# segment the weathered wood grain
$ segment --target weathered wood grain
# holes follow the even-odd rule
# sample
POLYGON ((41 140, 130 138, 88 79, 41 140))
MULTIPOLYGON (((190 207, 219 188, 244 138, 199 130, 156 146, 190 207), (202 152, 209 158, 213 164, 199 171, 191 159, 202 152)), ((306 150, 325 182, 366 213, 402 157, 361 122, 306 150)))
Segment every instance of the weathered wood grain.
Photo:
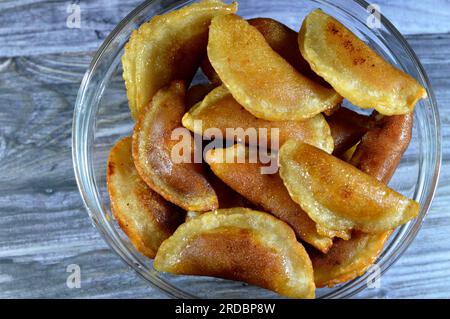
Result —
MULTIPOLYGON (((158 298, 166 297, 139 277, 111 251, 93 227, 82 205, 73 175, 70 144, 73 106, 80 81, 89 63, 95 45, 78 42, 79 47, 69 41, 66 34, 62 34, 59 44, 45 41, 49 36, 45 30, 58 30, 59 24, 49 18, 53 14, 53 6, 62 6, 61 12, 65 14, 65 2, 39 1, 8 1, 0 3, 0 58, 0 76, 0 298, 52 297, 95 298, 113 297, 158 298), (69 289, 66 285, 67 274, 66 269, 69 264, 80 264, 82 274, 81 289, 69 289), (18 21, 18 11, 32 12, 30 24, 18 21), (23 44, 14 44, 16 31, 22 27, 28 30, 22 34, 23 44), (35 51, 25 46, 34 36, 37 44, 35 51), (12 24, 12 31, 8 32, 5 21, 12 24), (40 22, 42 30, 36 30, 40 22), (61 54, 49 54, 60 50, 61 54), (43 22, 35 21, 42 16, 43 22)), ((381 289, 369 289, 359 294, 358 298, 448 298, 450 294, 450 212, 448 208, 450 204, 450 108, 450 34, 424 34, 407 36, 408 40, 420 58, 431 79, 440 106, 443 134, 443 164, 440 185, 428 217, 413 244, 397 263, 381 278, 381 289)), ((97 8, 98 28, 107 32, 135 5, 131 1, 112 2, 108 15, 111 22, 102 21, 101 1, 93 1, 91 5, 97 8)), ((396 1, 396 10, 400 12, 399 2, 407 4, 407 9, 419 18, 418 8, 428 8, 445 17, 449 10, 444 6, 450 6, 448 1, 424 1, 416 6, 404 1, 396 1)), ((448 32, 444 23, 436 23, 430 30, 421 25, 425 33, 448 32)), ((113 112, 123 108, 123 102, 111 103, 113 112)), ((399 17, 400 29, 408 22, 407 17, 399 17)), ((121 121, 124 112, 112 121, 121 121)), ((405 30, 413 30, 411 26, 405 25, 405 30)), ((402 14, 393 12, 394 19, 402 14)), ((105 123, 106 128, 115 123, 105 123)), ((383 8, 385 1, 378 1, 383 8)))
MULTIPOLYGON (((0 1, 0 55, 5 57, 37 55, 43 54, 69 52, 83 52, 97 49, 108 34, 129 12, 141 2, 140 0, 124 0, 66 1, 44 0, 33 1, 27 0, 0 1), (66 22, 69 15, 66 8, 72 3, 79 3, 81 12, 80 28, 68 28, 66 22)), ((446 0, 412 1, 404 0, 379 0, 374 2, 380 6, 381 12, 393 22, 403 34, 445 33, 450 32, 450 2, 446 0)), ((292 0, 278 0, 273 2, 273 11, 278 12, 284 3, 291 4, 292 0)), ((173 3, 177 0, 165 0, 164 3, 173 3)))

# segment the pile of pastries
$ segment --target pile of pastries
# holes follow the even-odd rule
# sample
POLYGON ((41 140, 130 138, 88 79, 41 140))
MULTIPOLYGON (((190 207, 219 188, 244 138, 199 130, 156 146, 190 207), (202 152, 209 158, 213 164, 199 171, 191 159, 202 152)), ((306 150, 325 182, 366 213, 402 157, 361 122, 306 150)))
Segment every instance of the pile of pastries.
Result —
POLYGON ((152 259, 155 270, 177 274, 214 276, 253 284, 292 298, 314 298, 316 287, 333 286, 359 277, 375 262, 389 236, 395 228, 416 217, 420 209, 418 203, 391 189, 387 185, 410 142, 414 107, 418 100, 426 97, 426 90, 415 80, 387 62, 337 20, 318 9, 307 15, 298 33, 270 18, 243 19, 237 15, 237 3, 225 4, 218 0, 204 0, 153 18, 132 33, 122 58, 123 72, 131 115, 135 122, 133 134, 117 142, 110 152, 107 167, 107 183, 113 215, 138 251, 152 259), (374 109, 370 117, 341 106, 343 99, 362 109, 374 109), (191 85, 191 80, 200 69, 210 82, 191 85), (239 129, 241 133, 229 139, 228 129, 239 129), (245 133, 252 129, 258 134, 255 139, 245 133), (179 149, 181 139, 187 148, 179 149), (262 152, 268 156, 251 157, 262 152))

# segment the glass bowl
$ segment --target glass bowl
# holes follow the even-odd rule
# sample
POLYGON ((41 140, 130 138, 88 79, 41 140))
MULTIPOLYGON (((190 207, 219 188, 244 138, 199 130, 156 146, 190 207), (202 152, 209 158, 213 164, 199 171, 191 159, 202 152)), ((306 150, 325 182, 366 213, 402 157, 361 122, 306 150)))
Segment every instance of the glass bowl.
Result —
MULTIPOLYGON (((279 298, 275 293, 241 283, 207 277, 167 275, 153 270, 152 261, 138 253, 118 227, 111 213, 105 184, 106 162, 110 148, 120 138, 131 134, 133 126, 128 107, 120 60, 124 46, 133 30, 154 16, 183 6, 193 1, 165 1, 157 0, 145 2, 134 10, 112 31, 98 51, 84 77, 76 101, 73 125, 73 162, 79 189, 92 222, 110 246, 123 260, 152 285, 177 298, 279 298)), ((394 189, 419 202, 421 207, 419 216, 396 230, 376 263, 383 274, 402 255, 415 237, 430 206, 438 180, 441 158, 441 140, 439 114, 435 98, 425 71, 412 50, 405 40, 389 21, 382 16, 380 26, 372 29, 367 22, 371 18, 367 2, 343 0, 337 1, 319 0, 315 1, 269 0, 262 1, 240 0, 238 14, 246 18, 269 17, 276 19, 298 31, 305 14, 318 7, 329 13, 341 21, 391 63, 415 77, 427 90, 428 98, 419 102, 415 109, 415 120, 411 144, 390 184, 394 189)), ((317 289, 318 298, 340 298, 349 297, 367 287, 368 274, 362 276, 344 284, 332 288, 317 289)), ((200 82, 203 76, 197 75, 193 82, 200 82)))

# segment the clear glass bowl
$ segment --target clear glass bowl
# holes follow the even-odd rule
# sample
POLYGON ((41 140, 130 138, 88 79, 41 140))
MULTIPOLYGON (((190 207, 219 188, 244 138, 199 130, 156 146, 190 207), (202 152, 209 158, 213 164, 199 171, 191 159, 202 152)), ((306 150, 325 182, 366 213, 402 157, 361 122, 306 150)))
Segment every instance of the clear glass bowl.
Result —
MULTIPOLYGON (((79 189, 93 223, 114 251, 139 274, 150 283, 175 298, 278 298, 276 294, 242 283, 206 277, 176 276, 159 273, 153 269, 151 260, 139 254, 116 224, 109 207, 109 200, 105 184, 106 162, 110 148, 120 138, 131 134, 133 125, 128 108, 120 61, 124 47, 133 29, 154 16, 183 6, 193 1, 182 1, 174 2, 157 0, 145 2, 128 15, 111 33, 96 54, 82 81, 75 107, 73 126, 73 162, 79 189)), ((402 255, 415 237, 430 206, 438 180, 441 158, 441 139, 438 109, 428 78, 416 56, 405 40, 389 21, 382 16, 380 28, 372 29, 366 24, 369 15, 367 2, 346 0, 334 1, 323 0, 311 1, 274 0, 268 1, 240 0, 238 14, 246 18, 259 17, 272 17, 299 31, 300 24, 305 15, 315 8, 320 7, 341 21, 385 58, 414 77, 427 89, 428 99, 420 101, 416 107, 412 142, 390 184, 393 188, 420 203, 421 209, 418 217, 395 232, 376 263, 383 273, 402 255)), ((350 297, 366 287, 367 274, 332 289, 318 289, 317 296, 323 298, 337 298, 350 297)), ((201 81, 200 76, 193 81, 201 81)))

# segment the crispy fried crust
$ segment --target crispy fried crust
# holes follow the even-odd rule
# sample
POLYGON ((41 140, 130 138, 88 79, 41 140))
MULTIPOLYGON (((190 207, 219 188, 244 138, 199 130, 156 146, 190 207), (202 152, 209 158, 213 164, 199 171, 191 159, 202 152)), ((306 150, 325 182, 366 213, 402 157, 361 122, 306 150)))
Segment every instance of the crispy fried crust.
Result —
POLYGON ((354 104, 362 108, 374 108, 383 115, 398 115, 411 112, 418 100, 427 96, 426 91, 414 78, 394 67, 386 61, 337 20, 318 9, 308 15, 303 22, 298 40, 301 53, 308 62, 313 70, 322 77, 340 94, 354 104))
MULTIPOLYGON (((302 56, 300 53, 297 41, 298 33, 294 31, 282 23, 270 18, 254 18, 248 20, 249 24, 255 27, 264 37, 269 46, 290 64, 299 72, 320 84, 329 88, 329 85, 311 69, 307 61, 302 56)), ((211 82, 218 85, 222 84, 220 78, 209 61, 208 57, 205 57, 201 65, 202 70, 211 82)))
POLYGON ((173 236, 164 242, 159 250, 155 259, 154 266, 157 270, 180 274, 212 276, 242 281, 268 289, 289 297, 298 298, 314 298, 315 290, 313 279, 313 272, 309 258, 301 244, 297 241, 291 228, 281 221, 268 214, 243 208, 236 208, 227 210, 219 210, 201 215, 191 219, 177 229, 173 236))
POLYGON ((125 47, 125 52, 122 58, 123 70, 123 77, 125 81, 132 118, 137 119, 141 110, 147 106, 156 92, 162 87, 168 84, 173 80, 182 79, 189 83, 205 54, 208 36, 208 27, 211 20, 214 16, 236 12, 238 4, 227 5, 217 0, 204 0, 199 2, 168 13, 163 15, 153 17, 150 21, 144 24, 138 29, 134 31, 125 47))
POLYGON ((192 108, 184 116, 182 120, 183 126, 195 133, 203 135, 207 138, 213 137, 207 134, 207 129, 218 128, 225 138, 227 128, 242 128, 244 131, 256 129, 258 134, 256 141, 237 141, 253 145, 258 144, 272 148, 271 129, 278 129, 278 143, 274 144, 277 148, 289 139, 296 139, 301 140, 318 147, 329 153, 333 151, 333 140, 331 136, 330 129, 323 116, 319 114, 312 118, 304 121, 269 121, 257 118, 249 112, 238 103, 224 86, 219 86, 208 94, 203 101, 192 108), (202 130, 198 130, 194 124, 197 119, 202 121, 202 130), (259 129, 266 129, 267 135, 267 139, 263 134, 259 134, 259 129))
MULTIPOLYGON (((361 275, 376 261, 392 231, 388 231, 377 234, 368 234, 360 232, 354 232, 351 239, 347 241, 341 240, 335 240, 329 252, 325 255, 312 249, 308 251, 313 264, 316 287, 331 286, 351 280, 361 275)), ((413 113, 401 116, 382 117, 371 131, 366 134, 359 146, 358 154, 354 154, 351 163, 366 173, 387 184, 399 163, 410 142, 413 119, 413 113)))
POLYGON ((222 151, 229 151, 234 158, 238 157, 240 153, 247 152, 246 148, 241 145, 237 144, 227 149, 209 150, 206 156, 206 160, 215 174, 230 187, 246 198, 255 205, 264 209, 290 225, 294 230, 297 236, 321 251, 325 252, 332 246, 332 239, 326 236, 319 235, 316 229, 316 225, 300 207, 292 200, 281 179, 277 173, 273 174, 261 174, 262 163, 250 163, 247 159, 245 163, 231 162, 225 162, 222 151))
POLYGON ((162 197, 147 186, 137 173, 132 159, 131 148, 131 138, 127 137, 119 141, 111 150, 108 161, 107 168, 107 186, 110 197, 112 212, 118 223, 138 251, 150 258, 154 258, 156 252, 163 240, 169 237, 183 221, 184 217, 184 213, 176 206, 168 202, 162 197))
POLYGON ((332 287, 336 285, 353 279, 365 273, 370 266, 375 262, 391 232, 385 232, 377 234, 370 234, 354 231, 350 240, 339 239, 335 240, 332 247, 326 255, 314 249, 308 249, 308 253, 312 261, 313 265, 315 281, 316 286, 320 288, 325 286, 332 287))
POLYGON ((331 89, 325 88, 302 75, 271 48, 260 32, 243 19, 233 14, 214 17, 209 30, 208 58, 224 84, 238 102, 256 117, 268 120, 302 120, 313 117, 323 111, 333 107, 343 99, 331 89))
POLYGON ((415 217, 419 211, 419 204, 389 188, 381 182, 351 165, 310 145, 297 141, 289 140, 281 147, 279 156, 280 164, 280 175, 291 196, 308 214, 311 219, 331 230, 358 230, 369 233, 376 233, 387 231, 405 223, 415 217))
POLYGON ((408 114, 396 116, 384 116, 376 115, 378 118, 373 128, 364 135, 353 156, 350 163, 364 172, 386 183, 390 180, 410 142, 412 134, 413 122, 413 114, 409 113, 408 114))
MULTIPOLYGON (((193 163, 192 158, 187 162, 177 163, 172 157, 172 148, 180 142, 171 139, 172 132, 181 125, 181 119, 185 110, 185 84, 181 81, 176 81, 161 89, 157 92, 149 106, 142 113, 135 127, 133 135, 133 157, 137 170, 146 183, 167 200, 187 210, 207 211, 218 207, 217 197, 212 187, 208 181, 200 164, 193 163)), ((188 140, 183 141, 189 145, 193 146, 193 140, 188 131, 186 130, 188 140)))

